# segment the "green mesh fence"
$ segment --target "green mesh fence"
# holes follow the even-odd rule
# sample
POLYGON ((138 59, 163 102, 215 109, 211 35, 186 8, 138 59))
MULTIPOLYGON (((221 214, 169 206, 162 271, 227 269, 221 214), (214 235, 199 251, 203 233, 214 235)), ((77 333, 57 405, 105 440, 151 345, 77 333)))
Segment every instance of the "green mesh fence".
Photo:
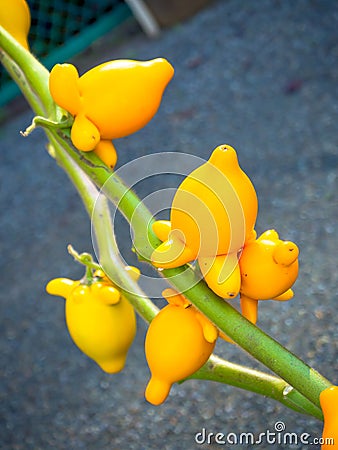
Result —
MULTIPOLYGON (((31 27, 29 35, 29 42, 32 52, 50 69, 56 62, 63 62, 88 47, 93 41, 111 30, 130 16, 131 12, 123 0, 28 0, 31 13, 31 27)), ((0 106, 4 105, 14 98, 19 92, 17 87, 11 80, 4 69, 0 66, 0 106)))

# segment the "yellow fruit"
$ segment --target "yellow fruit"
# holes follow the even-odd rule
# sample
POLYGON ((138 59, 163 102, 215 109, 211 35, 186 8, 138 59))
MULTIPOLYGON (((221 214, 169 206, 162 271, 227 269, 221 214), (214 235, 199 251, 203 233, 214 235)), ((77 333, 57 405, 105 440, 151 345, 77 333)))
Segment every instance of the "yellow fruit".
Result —
POLYGON ((25 0, 0 0, 0 25, 7 31, 24 47, 29 51, 29 45, 27 39, 31 23, 30 11, 28 5, 25 0))
POLYGON ((258 239, 246 243, 239 261, 241 276, 241 286, 240 291, 242 314, 254 323, 257 321, 257 310, 258 300, 267 300, 269 299, 282 301, 291 299, 293 295, 291 288, 298 276, 298 261, 299 249, 293 242, 280 240, 278 234, 275 230, 268 230, 261 235, 258 239))
POLYGON ((87 118, 84 114, 80 113, 76 117, 71 129, 71 139, 75 147, 82 151, 86 152, 93 150, 97 146, 100 141, 100 135, 99 131, 95 125, 89 120, 87 118))
POLYGON ((169 268, 176 267, 197 259, 204 277, 209 286, 219 295, 229 298, 238 294, 240 283, 240 275, 238 265, 238 254, 246 242, 254 238, 254 229, 258 208, 258 203, 255 190, 250 180, 240 167, 235 150, 231 146, 223 145, 216 148, 207 162, 192 172, 180 185, 173 200, 171 208, 170 222, 163 222, 155 223, 153 228, 158 237, 167 239, 152 253, 152 262, 156 267, 169 268))
MULTIPOLYGON (((58 64, 54 66, 50 74, 49 86, 52 97, 57 104, 75 116, 71 136, 74 146, 83 151, 94 150, 100 140, 112 141, 111 140, 124 137, 137 131, 146 125, 153 117, 159 108, 164 90, 174 74, 174 70, 170 63, 164 59, 158 58, 149 61, 119 60, 110 61, 94 67, 80 77, 75 67, 70 64, 58 64)), ((115 148, 111 145, 111 151, 115 152, 115 148)))
POLYGON ((125 297, 105 278, 90 285, 84 285, 79 281, 75 281, 64 278, 59 278, 50 281, 46 288, 47 292, 53 295, 63 296, 66 300, 65 308, 66 322, 69 332, 74 342, 86 355, 92 359, 107 373, 115 373, 121 371, 125 364, 127 353, 136 333, 136 321, 134 309, 125 297))
POLYGON ((322 435, 323 443, 321 447, 322 450, 338 449, 338 386, 332 386, 321 392, 320 397, 320 402, 324 417, 324 426, 322 435))
POLYGON ((117 160, 117 154, 114 146, 111 140, 100 140, 98 144, 96 146, 94 150, 94 152, 108 167, 112 169, 115 167, 117 160))
POLYGON ((82 108, 82 104, 78 86, 79 76, 78 72, 75 66, 71 64, 66 63, 64 64, 57 64, 52 68, 49 79, 49 86, 50 92, 55 102, 61 107, 68 111, 70 114, 75 115, 80 113, 82 108))
POLYGON ((214 348, 218 333, 215 327, 179 294, 174 295, 172 290, 168 289, 162 293, 170 303, 160 311, 150 324, 147 333, 145 343, 145 353, 151 373, 151 377, 145 392, 146 400, 155 405, 158 405, 165 401, 171 388, 172 384, 189 376, 198 370, 208 359, 214 348))

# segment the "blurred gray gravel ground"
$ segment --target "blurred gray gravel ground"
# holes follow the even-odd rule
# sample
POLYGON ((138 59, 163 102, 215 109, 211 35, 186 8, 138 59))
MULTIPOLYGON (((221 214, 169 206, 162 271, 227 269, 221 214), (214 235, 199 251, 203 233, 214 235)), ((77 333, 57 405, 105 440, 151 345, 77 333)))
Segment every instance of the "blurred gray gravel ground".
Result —
MULTIPOLYGON (((334 1, 282 1, 263 0, 259 2, 229 0, 216 2, 185 23, 163 32, 159 39, 150 42, 140 31, 117 46, 113 33, 76 60, 81 73, 98 62, 116 58, 150 59, 159 56, 166 57, 177 70, 168 88, 157 116, 141 131, 116 143, 119 154, 119 167, 134 158, 158 151, 186 152, 206 159, 217 145, 228 142, 237 149, 241 165, 251 178, 257 190, 260 205, 257 232, 276 227, 283 239, 294 240, 300 247, 300 275, 295 287, 295 298, 288 303, 261 302, 259 326, 332 381, 338 384, 337 246, 337 224, 338 154, 337 150, 338 74, 338 3, 334 1)), ((140 319, 137 337, 130 352, 125 370, 120 374, 108 376, 74 346, 65 329, 63 300, 46 295, 44 287, 51 278, 61 276, 82 277, 82 268, 67 255, 66 247, 69 242, 80 251, 92 251, 89 221, 74 189, 65 175, 44 150, 46 140, 42 131, 37 131, 25 140, 19 134, 30 122, 32 114, 25 112, 0 128, 2 150, 0 171, 1 193, 0 252, 2 284, 1 319, 0 448, 14 450, 85 449, 91 450, 220 448, 218 444, 198 445, 193 437, 200 431, 230 433, 274 431, 274 423, 283 421, 288 432, 320 437, 322 426, 318 421, 293 412, 271 400, 237 389, 210 382, 190 381, 173 388, 167 401, 160 407, 150 406, 144 399, 144 390, 149 375, 143 351, 145 325, 140 319)), ((229 344, 219 343, 215 352, 233 361, 262 368, 241 350, 229 344)), ((174 183, 158 177, 135 188, 141 196, 174 183)), ((122 252, 128 253, 128 227, 121 221, 117 233, 122 252)), ((281 445, 264 443, 258 448, 309 448, 305 445, 281 445)))

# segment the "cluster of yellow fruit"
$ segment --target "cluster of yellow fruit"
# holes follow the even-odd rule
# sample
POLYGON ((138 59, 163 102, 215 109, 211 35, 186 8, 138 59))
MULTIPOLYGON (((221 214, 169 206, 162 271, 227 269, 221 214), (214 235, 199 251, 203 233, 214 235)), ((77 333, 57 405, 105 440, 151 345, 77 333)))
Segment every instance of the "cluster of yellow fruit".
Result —
MULTIPOLYGON (((156 221, 152 227, 163 243, 153 252, 152 263, 158 268, 173 268, 197 260, 206 282, 214 292, 224 298, 232 298, 240 294, 242 314, 255 324, 257 318, 257 305, 259 300, 289 300, 293 295, 291 288, 298 275, 298 248, 294 243, 280 240, 276 230, 265 231, 258 239, 254 230, 258 208, 256 192, 250 180, 240 167, 235 150, 226 144, 216 148, 207 162, 195 170, 181 183, 173 200, 170 221, 156 221)), ((112 140, 135 132, 147 124, 157 111, 165 88, 173 76, 174 70, 167 60, 160 58, 145 62, 125 60, 111 61, 95 67, 80 77, 72 64, 57 64, 50 73, 50 92, 55 102, 75 117, 70 136, 74 146, 81 151, 94 151, 108 167, 113 168, 117 159, 112 140)), ((50 281, 46 288, 48 293, 65 297, 66 322, 71 336, 78 347, 108 373, 118 372, 124 367, 127 354, 136 332, 136 322, 134 308, 102 271, 97 271, 92 281, 61 278, 50 281)), ((150 403, 157 405, 166 400, 172 384, 193 374, 207 361, 213 350, 218 336, 227 338, 181 294, 170 288, 162 292, 168 303, 150 323, 145 342, 145 354, 152 375, 144 393, 150 403)), ((0 9, 0 23, 25 49, 30 50, 27 40, 30 24, 30 12, 25 0, 13 0, 0 9)), ((337 405, 338 399, 338 386, 332 386, 321 393, 320 399, 325 421, 323 436, 338 439, 337 405)), ((140 273, 135 267, 125 267, 136 282, 140 273)))
POLYGON ((235 149, 228 145, 221 145, 213 151, 209 160, 187 176, 178 188, 172 203, 169 221, 158 221, 153 224, 153 228, 160 240, 165 241, 152 253, 152 262, 156 267, 167 268, 174 268, 186 263, 197 260, 205 281, 214 292, 223 298, 233 298, 240 294, 242 313, 249 320, 256 324, 258 300, 289 300, 293 295, 291 288, 298 275, 298 247, 292 242, 280 240, 276 230, 267 230, 258 239, 254 230, 258 208, 258 203, 255 190, 250 180, 240 167, 235 149))
MULTIPOLYGON (((154 229, 159 238, 166 241, 153 252, 152 261, 156 267, 176 267, 197 259, 204 277, 210 288, 227 299, 240 293, 242 314, 254 323, 257 319, 257 302, 263 299, 287 300, 292 297, 291 287, 298 275, 298 247, 293 243, 280 240, 276 231, 270 230, 264 233, 257 239, 254 231, 257 209, 257 197, 251 182, 239 166, 235 150, 229 146, 219 146, 212 154, 209 160, 186 177, 178 189, 173 201, 170 222, 160 221, 154 223, 154 229), (238 202, 240 214, 230 224, 233 202, 227 203, 229 198, 238 202), (232 234, 233 229, 239 232, 233 239, 232 234), (210 220, 215 224, 213 236, 210 220), (231 262, 231 272, 227 263, 228 257, 231 262), (212 217, 206 219, 206 210, 212 217), (240 224, 245 224, 244 230, 240 230, 240 224), (222 282, 217 281, 223 276, 222 282)), ((158 405, 167 398, 172 384, 193 374, 207 361, 213 350, 218 336, 229 340, 181 294, 168 288, 163 293, 169 304, 161 310, 149 325, 145 343, 145 353, 152 374, 144 395, 149 402, 158 405)), ((122 369, 127 352, 135 334, 135 321, 132 308, 127 301, 107 279, 102 276, 89 286, 64 279, 54 280, 47 285, 48 293, 66 296, 66 318, 69 330, 74 342, 106 371, 114 372, 122 369)))
MULTIPOLYGON (((67 327, 74 342, 82 352, 92 359, 107 373, 117 373, 124 368, 128 351, 136 334, 136 321, 134 309, 128 301, 106 276, 102 271, 96 271, 89 285, 87 279, 75 281, 65 278, 52 279, 46 286, 47 293, 65 298, 65 314, 67 327)), ((218 334, 217 328, 188 302, 183 296, 172 289, 166 289, 163 293, 169 304, 158 313, 149 326, 145 343, 145 353, 152 375, 145 394, 147 400, 156 405, 160 404, 167 398, 172 384, 189 376, 201 367, 208 359, 213 350, 218 334)), ((136 282, 140 273, 137 268, 128 266, 126 270, 136 282)))
MULTIPOLYGON (((118 158, 112 140, 132 134, 144 127, 155 115, 160 105, 164 90, 174 75, 174 69, 168 61, 162 58, 157 58, 149 61, 119 60, 109 61, 94 67, 80 77, 75 66, 71 64, 56 64, 51 71, 49 82, 50 94, 57 105, 73 116, 74 120, 71 130, 71 139, 73 144, 78 150, 86 152, 93 151, 112 170, 118 158)), ((30 11, 26 0, 13 0, 9 2, 0 0, 0 25, 12 35, 25 49, 29 50, 28 36, 31 23, 30 11)))
MULTIPOLYGON (((152 254, 152 263, 158 268, 173 268, 197 260, 205 281, 214 292, 223 298, 232 298, 240 294, 242 314, 255 324, 257 317, 258 301, 271 299, 278 300, 289 300, 293 295, 291 288, 298 275, 298 248, 294 243, 280 240, 276 230, 268 230, 258 238, 254 229, 258 207, 256 192, 250 180, 240 167, 235 150, 227 144, 216 148, 207 162, 196 169, 186 177, 177 190, 171 206, 170 221, 158 221, 153 224, 153 228, 160 240, 164 241, 152 254)), ((172 293, 174 300, 165 292, 169 305, 163 309, 150 325, 146 341, 146 353, 152 376, 146 391, 146 397, 151 403, 158 404, 164 401, 167 396, 172 383, 190 375, 199 369, 208 359, 218 336, 230 340, 216 329, 214 333, 205 334, 206 317, 202 327, 200 318, 194 307, 182 296, 172 293), (195 337, 190 340, 190 336, 192 323, 195 330, 195 337), (155 342, 164 342, 164 348, 160 349, 155 342), (175 322, 179 323, 183 326, 176 326, 175 322), (165 327, 169 322, 171 327, 165 327)), ((207 330, 214 326, 209 322, 207 330)))
POLYGON ((74 122, 71 129, 71 139, 73 144, 77 149, 85 152, 93 150, 109 168, 113 169, 117 160, 116 150, 111 140, 130 135, 145 126, 153 117, 159 108, 164 90, 174 74, 174 69, 168 61, 162 58, 158 58, 150 61, 116 60, 107 62, 94 67, 80 77, 76 68, 71 64, 58 64, 53 67, 50 74, 49 84, 50 92, 56 104, 64 109, 74 116, 74 122))

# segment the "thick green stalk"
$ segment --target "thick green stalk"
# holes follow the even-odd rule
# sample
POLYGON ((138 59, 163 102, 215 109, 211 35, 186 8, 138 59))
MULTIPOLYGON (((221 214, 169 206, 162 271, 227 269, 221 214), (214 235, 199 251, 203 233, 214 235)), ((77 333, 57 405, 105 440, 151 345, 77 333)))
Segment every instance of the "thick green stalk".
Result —
POLYGON ((42 103, 35 93, 32 89, 23 73, 20 69, 16 64, 7 54, 0 50, 0 60, 3 65, 11 77, 24 94, 25 97, 31 108, 38 114, 43 114, 45 111, 42 103))
POLYGON ((93 183, 88 177, 76 164, 55 139, 55 135, 50 130, 46 130, 48 138, 52 145, 55 157, 59 163, 68 175, 76 188, 83 202, 89 216, 92 220, 92 225, 97 241, 100 264, 104 271, 112 276, 112 280, 121 287, 125 295, 140 315, 146 322, 150 322, 157 313, 158 309, 146 296, 135 281, 133 281, 124 269, 124 265, 119 255, 113 231, 108 203, 105 197, 101 195, 93 183))
POLYGON ((2 51, 1 61, 9 72, 18 85, 24 95, 36 114, 41 115, 45 115, 50 118, 55 119, 56 106, 51 97, 49 91, 49 71, 27 50, 23 47, 0 25, 0 48, 2 51))
POLYGON ((125 295, 146 322, 150 322, 158 312, 158 308, 147 298, 136 282, 132 282, 128 274, 124 269, 115 240, 109 209, 106 198, 101 195, 97 202, 95 210, 92 216, 92 224, 95 231, 100 257, 100 264, 105 272, 110 275, 113 274, 113 279, 118 280, 118 284, 122 289, 125 295))
POLYGON ((200 369, 188 378, 191 379, 196 379, 214 381, 230 385, 271 398, 298 412, 311 415, 323 421, 323 416, 322 411, 298 392, 282 379, 269 374, 226 361, 212 354, 207 363, 200 369))
POLYGON ((49 130, 49 133, 53 133, 56 142, 64 148, 67 153, 69 153, 76 163, 102 191, 105 196, 122 212, 128 222, 131 223, 135 231, 134 242, 135 249, 141 260, 149 261, 153 251, 161 242, 157 237, 152 230, 151 225, 154 221, 152 214, 144 205, 138 196, 123 181, 123 180, 105 166, 99 158, 92 152, 85 153, 77 151, 72 145, 69 139, 54 132, 54 130, 49 130))

